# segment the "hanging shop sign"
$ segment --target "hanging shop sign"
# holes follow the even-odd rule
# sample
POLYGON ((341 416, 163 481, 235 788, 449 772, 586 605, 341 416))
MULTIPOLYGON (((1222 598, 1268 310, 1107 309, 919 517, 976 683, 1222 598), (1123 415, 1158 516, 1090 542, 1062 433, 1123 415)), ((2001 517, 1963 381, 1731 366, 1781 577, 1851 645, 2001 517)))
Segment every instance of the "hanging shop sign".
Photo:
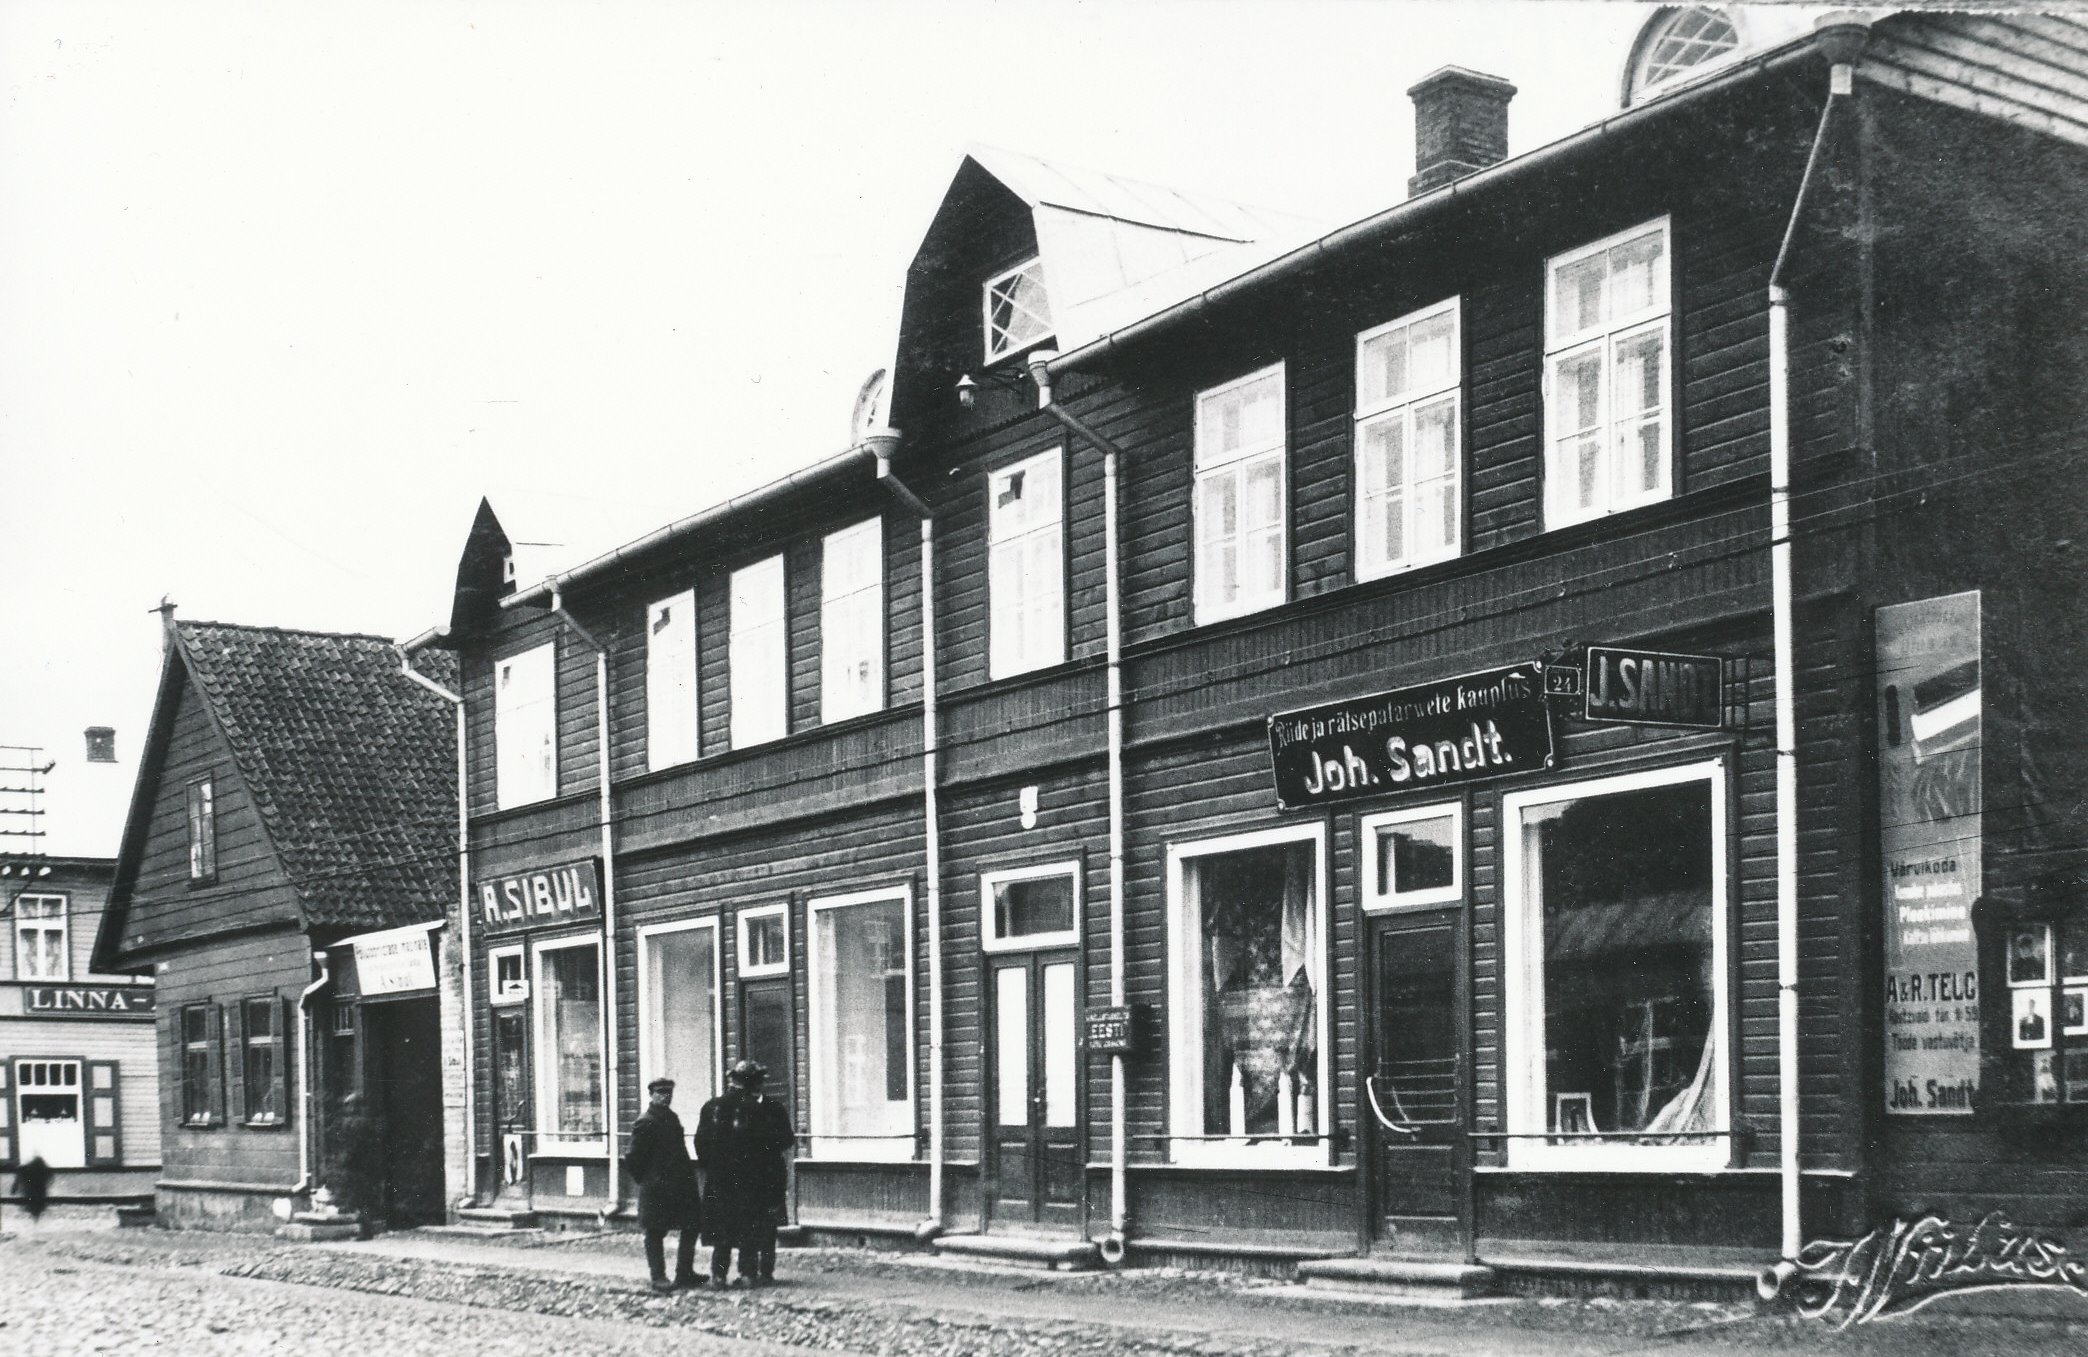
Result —
POLYGON ((149 986, 24 986, 23 991, 23 1013, 31 1017, 83 1018, 97 1019, 120 1018, 152 1019, 155 1012, 155 990, 149 986))
POLYGON ((1980 1067, 1980 977, 1969 911, 1982 888, 1980 597, 1976 591, 1877 609, 1877 706, 1884 907, 1884 1072, 1886 1111, 1907 1116, 1969 1115, 1978 1090, 1980 1067))
POLYGON ((1529 663, 1272 716, 1268 728, 1278 804, 1287 809, 1338 802, 1391 792, 1452 785, 1549 769, 1554 763, 1553 735, 1541 665, 1529 663))
POLYGON ((1724 723, 1723 664, 1721 657, 1589 646, 1584 663, 1584 716, 1588 721, 1708 729, 1720 729, 1724 723))
POLYGON ((1142 1005, 1122 1005, 1106 1007, 1090 1007, 1084 1011, 1083 1044, 1090 1053, 1133 1055, 1139 1052, 1141 1029, 1147 1024, 1142 1005))
POLYGON ((484 879, 478 885, 478 924, 487 935, 524 931, 598 920, 602 917, 599 859, 588 859, 518 874, 484 879))
POLYGON ((367 998, 433 989, 436 985, 431 928, 427 925, 414 925, 359 936, 352 939, 358 989, 362 997, 367 998))

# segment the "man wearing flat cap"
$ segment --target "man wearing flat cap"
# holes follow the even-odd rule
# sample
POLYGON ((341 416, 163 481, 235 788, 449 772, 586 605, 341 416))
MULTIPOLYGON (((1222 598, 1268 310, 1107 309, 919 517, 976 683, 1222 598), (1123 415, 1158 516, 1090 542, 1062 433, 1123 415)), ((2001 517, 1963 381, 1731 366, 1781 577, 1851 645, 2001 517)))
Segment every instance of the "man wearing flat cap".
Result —
POLYGON ((672 1079, 659 1078, 648 1083, 649 1105, 633 1126, 624 1166, 638 1188, 639 1215, 653 1290, 663 1292, 699 1284, 692 1265, 700 1226, 701 1203, 683 1127, 671 1106, 675 1085, 672 1079), (669 1230, 678 1232, 676 1275, 670 1280, 665 1270, 664 1239, 669 1230))
POLYGON ((795 1143, 790 1120, 782 1105, 764 1096, 767 1071, 760 1063, 742 1058, 730 1069, 727 1091, 702 1107, 695 1138, 698 1158, 704 1170, 703 1241, 712 1245, 711 1276, 713 1286, 726 1286, 733 1250, 739 1250, 739 1279, 752 1288, 773 1282, 777 1231, 784 1212, 787 1180, 786 1156, 795 1143))

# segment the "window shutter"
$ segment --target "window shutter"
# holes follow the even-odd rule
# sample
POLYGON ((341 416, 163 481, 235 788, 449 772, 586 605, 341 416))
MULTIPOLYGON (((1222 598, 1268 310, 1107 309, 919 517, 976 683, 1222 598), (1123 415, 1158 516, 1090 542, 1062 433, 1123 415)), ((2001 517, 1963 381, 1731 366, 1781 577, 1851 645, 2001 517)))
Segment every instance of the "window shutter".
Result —
POLYGON ((183 1075, 185 1068, 181 1038, 183 1007, 159 1007, 155 1020, 157 1039, 157 1070, 162 1072, 158 1082, 159 1098, 162 1111, 162 1125, 181 1125, 185 1119, 185 1081, 183 1075))
POLYGON ((293 1022, 294 1010, 290 999, 278 999, 277 1006, 275 1058, 272 1065, 273 1081, 273 1102, 278 1122, 289 1124, 292 1111, 288 1099, 288 1076, 292 1058, 302 1058, 302 1052, 296 1051, 292 1035, 296 1029, 293 1022))
POLYGON ((0 1167, 14 1164, 14 1142, 15 1134, 12 1119, 13 1096, 10 1083, 11 1062, 0 1058, 0 1167))
POLYGON ((87 1164, 91 1168, 113 1168, 121 1164, 119 1064, 113 1061, 88 1061, 87 1066, 87 1086, 84 1090, 87 1164))
POLYGON ((236 1001, 231 1005, 225 1036, 230 1092, 230 1119, 233 1124, 243 1124, 248 1116, 245 1083, 245 1018, 243 1001, 236 1001))
POLYGON ((206 1048, 206 1064, 212 1124, 224 1124, 227 1115, 225 1061, 225 1018, 223 1005, 213 1003, 207 1011, 206 1048))

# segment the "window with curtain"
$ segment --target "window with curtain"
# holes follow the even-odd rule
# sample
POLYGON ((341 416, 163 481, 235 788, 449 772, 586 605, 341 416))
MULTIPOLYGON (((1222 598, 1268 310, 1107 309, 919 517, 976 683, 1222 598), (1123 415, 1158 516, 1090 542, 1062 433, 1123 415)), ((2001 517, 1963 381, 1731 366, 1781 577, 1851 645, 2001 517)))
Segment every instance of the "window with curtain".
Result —
POLYGON ((989 590, 989 667, 991 677, 997 678, 1060 663, 1066 656, 1064 529, 1063 450, 1055 449, 991 473, 988 478, 989 590))
POLYGON ((830 723, 881 709, 884 704, 885 675, 884 670, 885 619, 882 520, 873 518, 826 536, 823 542, 821 628, 822 666, 822 721, 830 723))
POLYGON ((556 795, 555 642, 495 661, 496 801, 501 808, 532 803, 556 795))
POLYGON ((246 1119, 249 1124, 271 1124, 282 1120, 284 1110, 277 1102, 280 1092, 277 1078, 282 1044, 277 1000, 271 997, 243 1001, 241 1038, 243 1087, 246 1103, 246 1119))
POLYGON ((1525 999, 1532 1010, 1520 1029, 1542 1043, 1541 1057, 1529 1063, 1533 1089, 1524 1130, 1552 1133, 1548 1145, 1603 1154, 1712 1145, 1725 1129, 1719 1024, 1725 986, 1718 938, 1715 786, 1710 776, 1636 786, 1622 778, 1584 794, 1555 794, 1509 806, 1520 844, 1523 903, 1516 948, 1524 953, 1525 999))
POLYGON ((646 727, 648 768, 654 770, 688 762, 698 757, 698 725, 695 605, 693 589, 650 604, 646 613, 646 727))
POLYGON ((1193 511, 1195 547, 1194 614, 1198 624, 1240 615, 1283 603, 1286 592, 1287 538, 1285 369, 1281 363, 1199 395, 1196 402, 1193 511))
POLYGON ((788 730, 789 680, 787 654, 784 558, 778 554, 732 573, 730 581, 729 666, 730 740, 735 749, 782 737, 788 730))
POLYGON ((1356 459, 1356 570, 1358 579, 1371 579, 1457 554, 1462 523, 1460 398, 1461 362, 1458 300, 1453 298, 1357 336, 1355 455, 1356 459))
POLYGON ((1669 407, 1671 347, 1669 228, 1664 218, 1550 259, 1547 268, 1545 404, 1546 442, 1545 482, 1546 526, 1555 528, 1670 497, 1672 422, 1669 407))
POLYGON ((1173 942, 1178 948, 1174 1000, 1182 1017, 1172 1024, 1174 1159, 1214 1162, 1321 1153, 1326 1073, 1322 1036, 1324 907, 1319 897, 1319 839, 1317 831, 1279 831, 1232 841, 1212 851, 1177 850, 1173 942))
POLYGON ((906 902, 900 895, 833 903, 812 902, 815 963, 812 969, 814 1068, 812 1123, 816 1152, 840 1158, 912 1158, 913 1150, 906 902))
POLYGON ((539 1103, 544 1132, 556 1136, 594 1138, 603 1135, 604 1062, 598 945, 592 942, 544 949, 538 953, 539 1103))
POLYGON ((67 942, 67 896, 24 893, 15 900, 15 971, 18 980, 64 981, 70 977, 67 942))
POLYGON ((642 1080, 666 1077, 677 1082, 677 1100, 687 1107, 698 1107, 717 1092, 716 1075, 722 1063, 717 1040, 715 990, 716 933, 713 927, 700 926, 649 933, 644 936, 646 1050, 648 1058, 642 1080))

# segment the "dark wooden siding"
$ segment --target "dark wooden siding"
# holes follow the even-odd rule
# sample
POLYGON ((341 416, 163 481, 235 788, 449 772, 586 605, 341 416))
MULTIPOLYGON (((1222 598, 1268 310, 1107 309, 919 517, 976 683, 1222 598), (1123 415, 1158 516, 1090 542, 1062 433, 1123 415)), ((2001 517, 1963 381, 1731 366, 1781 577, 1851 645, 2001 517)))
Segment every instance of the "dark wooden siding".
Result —
POLYGON ((150 794, 147 824, 127 912, 122 947, 131 953, 224 933, 298 920, 298 908, 257 809, 229 751, 191 684, 180 679, 164 758, 150 794), (187 787, 205 776, 212 780, 216 835, 216 877, 210 884, 191 884, 188 852, 187 787))

